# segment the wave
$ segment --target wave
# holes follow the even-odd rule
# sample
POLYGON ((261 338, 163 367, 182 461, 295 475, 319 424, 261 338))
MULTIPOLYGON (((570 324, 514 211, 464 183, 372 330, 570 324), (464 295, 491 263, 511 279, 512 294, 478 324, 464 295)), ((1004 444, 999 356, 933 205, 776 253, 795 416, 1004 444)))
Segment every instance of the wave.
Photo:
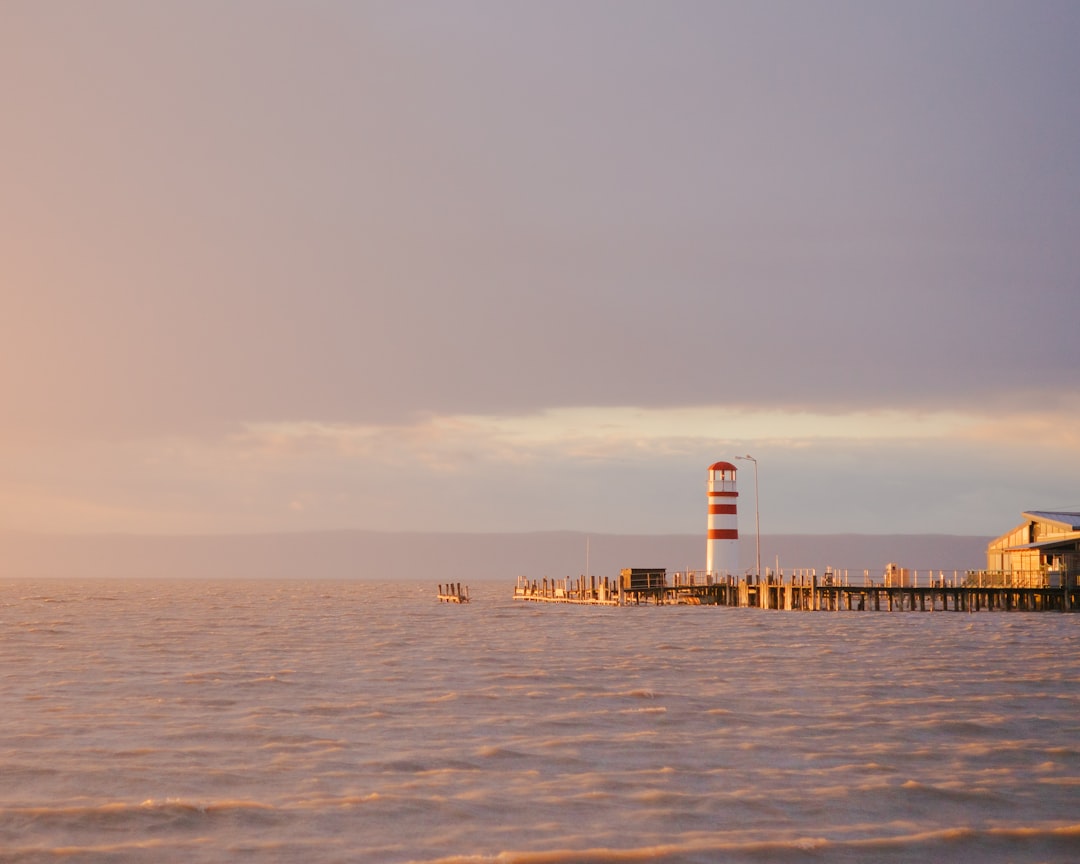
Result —
MULTIPOLYGON (((671 842, 622 847, 603 846, 501 851, 494 853, 463 853, 404 859, 409 864, 632 864, 639 861, 654 864, 761 864, 765 862, 835 862, 849 864, 871 860, 885 864, 915 864, 930 860, 985 863, 1011 861, 1015 855, 1037 856, 1046 861, 1075 861, 1080 853, 1080 824, 1003 828, 977 828, 962 826, 933 831, 890 834, 844 839, 812 835, 796 835, 770 840, 733 841, 707 836, 671 842)), ((28 864, 35 861, 76 860, 145 861, 148 852, 161 861, 226 860, 230 854, 273 854, 275 860, 297 860, 299 854, 311 860, 362 860, 374 849, 356 849, 346 856, 332 838, 247 840, 240 844, 219 844, 202 834, 187 837, 151 836, 107 842, 18 845, 7 843, 0 853, 1 864, 28 864)), ((63 812, 92 811, 100 817, 129 812, 173 813, 200 818, 260 806, 251 802, 222 802, 210 805, 165 801, 136 805, 105 805, 95 808, 62 808, 63 812)), ((373 799, 360 797, 320 803, 346 807, 365 804, 373 799)))
POLYGON ((183 799, 148 799, 138 804, 119 802, 89 805, 4 807, 0 809, 0 821, 6 822, 21 819, 79 822, 108 821, 113 822, 127 818, 140 819, 195 814, 203 816, 240 813, 269 812, 276 809, 273 805, 247 800, 226 800, 200 803, 183 799))
POLYGON ((281 822, 284 817, 277 807, 249 800, 223 800, 203 803, 179 799, 149 800, 136 804, 114 802, 92 805, 0 807, 0 838, 4 839, 0 862, 28 860, 27 855, 49 852, 55 856, 72 858, 79 852, 112 852, 155 845, 171 848, 185 845, 196 838, 225 834, 239 830, 245 833, 262 831, 281 822))
POLYGON ((1080 823, 1039 827, 985 828, 958 827, 933 831, 849 839, 833 839, 817 836, 800 836, 768 841, 731 842, 709 838, 624 848, 601 847, 580 849, 565 848, 539 851, 502 851, 493 855, 455 855, 426 859, 412 859, 408 864, 618 864, 647 861, 651 864, 696 864, 700 862, 724 862, 730 864, 757 862, 863 862, 868 861, 913 864, 934 860, 994 862, 1011 860, 1011 856, 1019 853, 1049 856, 1046 860, 1076 860, 1080 852, 1080 823))

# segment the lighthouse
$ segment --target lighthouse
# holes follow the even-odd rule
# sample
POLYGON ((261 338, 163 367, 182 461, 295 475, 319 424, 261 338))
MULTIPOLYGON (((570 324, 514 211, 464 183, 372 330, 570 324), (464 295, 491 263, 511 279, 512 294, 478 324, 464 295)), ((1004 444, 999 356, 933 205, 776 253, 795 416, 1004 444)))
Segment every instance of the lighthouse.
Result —
POLYGON ((738 565, 738 538, 736 468, 732 463, 721 461, 708 466, 707 492, 708 512, 706 570, 709 575, 724 575, 734 573, 738 565))

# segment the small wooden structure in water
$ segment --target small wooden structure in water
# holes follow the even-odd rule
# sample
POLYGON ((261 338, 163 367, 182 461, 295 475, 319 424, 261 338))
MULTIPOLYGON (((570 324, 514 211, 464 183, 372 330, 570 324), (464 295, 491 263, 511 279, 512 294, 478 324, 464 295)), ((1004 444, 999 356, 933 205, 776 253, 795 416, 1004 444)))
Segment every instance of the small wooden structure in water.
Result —
POLYGON ((442 602, 462 604, 470 602, 469 591, 467 584, 463 589, 461 583, 450 583, 446 585, 438 584, 438 600, 442 602))
POLYGON ((648 604, 713 605, 795 611, 1080 611, 1080 590, 1075 581, 1063 580, 1060 585, 1022 580, 1015 582, 974 571, 948 579, 941 573, 926 579, 928 584, 918 585, 918 576, 896 583, 888 578, 877 584, 867 578, 863 584, 851 585, 848 577, 827 569, 820 579, 815 570, 796 571, 789 578, 769 572, 763 578, 708 575, 691 571, 675 574, 669 584, 664 568, 636 568, 623 570, 619 580, 599 579, 595 576, 535 581, 518 577, 513 599, 536 602, 616 606, 648 604))
POLYGON ((514 599, 537 602, 614 606, 623 605, 618 585, 605 576, 601 582, 596 576, 587 577, 580 576, 575 580, 568 578, 560 580, 551 579, 531 580, 519 576, 514 591, 514 599))

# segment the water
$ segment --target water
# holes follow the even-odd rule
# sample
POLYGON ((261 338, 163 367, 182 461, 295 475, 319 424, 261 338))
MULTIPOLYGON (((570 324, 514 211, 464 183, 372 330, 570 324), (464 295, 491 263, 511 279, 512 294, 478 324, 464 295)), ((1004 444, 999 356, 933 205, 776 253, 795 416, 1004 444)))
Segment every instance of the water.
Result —
POLYGON ((0 862, 568 862, 1077 861, 1080 852, 1080 616, 1048 613, 793 613, 696 607, 593 608, 514 603, 511 583, 473 586, 470 606, 439 605, 434 586, 415 582, 5 581, 0 594, 0 862))

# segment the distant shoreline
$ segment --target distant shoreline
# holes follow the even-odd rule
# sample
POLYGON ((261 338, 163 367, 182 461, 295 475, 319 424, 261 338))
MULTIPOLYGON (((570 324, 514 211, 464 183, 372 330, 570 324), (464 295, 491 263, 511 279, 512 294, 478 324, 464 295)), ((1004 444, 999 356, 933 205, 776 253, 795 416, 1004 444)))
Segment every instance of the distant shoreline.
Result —
MULTIPOLYGON (((553 577, 584 574, 615 575, 624 567, 665 567, 671 570, 703 569, 705 553, 704 534, 629 535, 560 531, 520 533, 380 532, 357 530, 292 533, 200 535, 96 535, 0 533, 0 573, 4 578, 33 577, 351 578, 450 581, 553 577)), ((985 568, 988 536, 925 534, 839 534, 817 535, 778 534, 761 536, 762 568, 807 568, 881 572, 890 561, 912 569, 948 571, 985 568)), ((754 537, 742 534, 739 567, 753 568, 754 537)))

